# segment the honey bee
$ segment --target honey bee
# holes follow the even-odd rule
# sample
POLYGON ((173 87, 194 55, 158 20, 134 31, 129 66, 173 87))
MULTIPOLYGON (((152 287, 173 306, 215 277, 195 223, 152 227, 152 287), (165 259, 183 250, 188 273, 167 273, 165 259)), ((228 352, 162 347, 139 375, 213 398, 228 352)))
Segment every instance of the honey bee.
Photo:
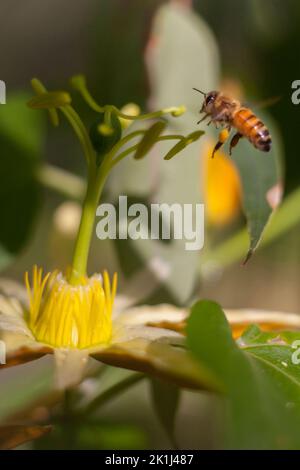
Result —
POLYGON ((204 117, 196 124, 199 124, 209 117, 210 119, 209 124, 214 123, 217 127, 220 125, 225 128, 219 135, 219 139, 213 151, 212 156, 220 149, 229 137, 232 128, 237 129, 231 140, 229 154, 232 155, 232 150, 238 143, 242 137, 246 137, 255 148, 265 152, 270 152, 272 141, 269 130, 264 124, 249 108, 242 106, 240 102, 218 91, 213 91, 206 93, 198 89, 192 88, 196 91, 204 95, 204 101, 200 113, 205 113, 204 117))

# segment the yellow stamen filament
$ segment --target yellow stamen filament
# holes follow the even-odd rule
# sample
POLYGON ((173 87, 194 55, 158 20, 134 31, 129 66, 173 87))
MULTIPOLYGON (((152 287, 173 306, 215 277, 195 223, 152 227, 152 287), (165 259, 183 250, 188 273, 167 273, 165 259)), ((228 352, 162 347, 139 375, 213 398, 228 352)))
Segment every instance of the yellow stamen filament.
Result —
POLYGON ((115 273, 111 286, 108 273, 104 271, 103 276, 96 274, 90 278, 82 275, 77 286, 70 285, 63 275, 57 272, 49 273, 43 278, 42 269, 34 265, 31 285, 30 283, 28 273, 25 274, 25 282, 29 299, 29 308, 28 323, 31 330, 37 340, 58 348, 77 348, 82 349, 102 344, 106 344, 110 342, 112 331, 112 311, 117 285, 117 277, 115 273))

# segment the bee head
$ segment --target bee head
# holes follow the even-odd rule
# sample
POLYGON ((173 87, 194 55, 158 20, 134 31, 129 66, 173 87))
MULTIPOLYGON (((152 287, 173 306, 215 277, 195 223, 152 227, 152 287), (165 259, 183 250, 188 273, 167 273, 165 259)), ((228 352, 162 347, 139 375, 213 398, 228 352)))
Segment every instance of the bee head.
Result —
POLYGON ((205 112, 208 114, 210 114, 214 105, 216 99, 219 93, 216 91, 212 91, 204 95, 204 101, 202 107, 201 112, 205 112))
POLYGON ((219 94, 219 92, 217 91, 211 91, 207 93, 203 92, 203 91, 196 88, 192 88, 196 91, 204 95, 204 99, 200 113, 205 113, 209 115, 212 113, 213 107, 216 99, 219 94))

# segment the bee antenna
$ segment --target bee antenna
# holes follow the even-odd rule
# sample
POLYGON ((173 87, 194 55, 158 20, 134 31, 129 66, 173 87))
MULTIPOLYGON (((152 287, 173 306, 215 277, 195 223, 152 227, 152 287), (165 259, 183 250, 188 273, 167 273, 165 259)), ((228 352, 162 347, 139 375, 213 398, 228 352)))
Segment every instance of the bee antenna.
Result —
POLYGON ((200 93, 205 96, 207 94, 202 91, 196 88, 194 88, 192 89, 200 93))

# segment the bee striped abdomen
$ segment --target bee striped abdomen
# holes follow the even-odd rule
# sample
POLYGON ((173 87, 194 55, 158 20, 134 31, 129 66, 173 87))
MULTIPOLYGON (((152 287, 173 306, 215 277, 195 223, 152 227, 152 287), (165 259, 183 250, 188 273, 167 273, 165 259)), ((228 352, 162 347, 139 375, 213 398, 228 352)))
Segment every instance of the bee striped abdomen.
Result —
POLYGON ((233 118, 233 125, 238 131, 241 134, 245 137, 258 149, 266 152, 270 151, 272 142, 271 137, 269 131, 262 121, 257 118, 250 109, 246 108, 242 108, 236 112, 233 118))

